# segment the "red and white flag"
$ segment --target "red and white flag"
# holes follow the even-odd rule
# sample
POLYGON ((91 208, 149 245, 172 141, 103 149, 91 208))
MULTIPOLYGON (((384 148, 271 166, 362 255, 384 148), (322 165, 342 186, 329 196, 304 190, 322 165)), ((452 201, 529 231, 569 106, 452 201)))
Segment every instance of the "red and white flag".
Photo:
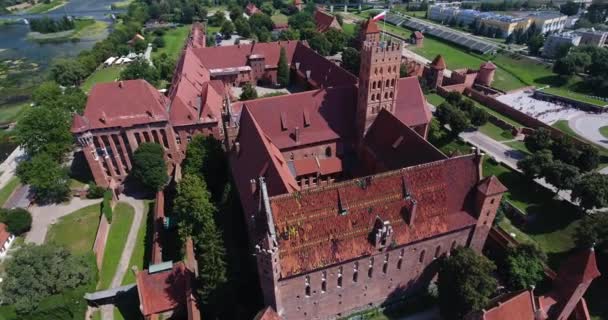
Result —
POLYGON ((377 21, 382 19, 386 16, 387 12, 387 10, 385 10, 383 11, 377 15, 372 18, 372 21, 377 21))

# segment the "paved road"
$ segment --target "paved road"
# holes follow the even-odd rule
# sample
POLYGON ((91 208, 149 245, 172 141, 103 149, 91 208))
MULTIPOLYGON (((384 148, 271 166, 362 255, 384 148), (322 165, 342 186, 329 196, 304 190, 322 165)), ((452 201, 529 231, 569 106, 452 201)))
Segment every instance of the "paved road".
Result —
POLYGON ((21 147, 19 147, 14 150, 0 166, 0 171, 2 172, 0 176, 0 188, 2 188, 14 177, 16 168, 19 162, 23 160, 25 156, 25 153, 21 147))
POLYGON ((599 129, 604 126, 608 126, 608 114, 597 114, 588 113, 576 116, 569 120, 568 125, 578 134, 584 137, 588 140, 604 148, 608 148, 608 139, 600 134, 599 129))
POLYGON ((33 218, 31 230, 27 234, 25 241, 28 243, 43 244, 45 240, 48 229, 52 224, 56 223, 58 219, 86 206, 101 202, 101 199, 86 199, 74 198, 67 204, 56 204, 41 206, 37 206, 35 205, 29 208, 33 218))
MULTIPOLYGON (((131 272, 129 263, 136 243, 138 231, 142 223, 144 223, 144 210, 145 206, 142 200, 123 195, 119 199, 120 202, 124 202, 130 205, 134 208, 135 213, 132 225, 131 225, 124 249, 123 250, 116 272, 111 283, 110 288, 115 288, 120 286, 126 272, 131 272)), ((114 304, 109 304, 101 307, 102 320, 113 320, 114 304)))

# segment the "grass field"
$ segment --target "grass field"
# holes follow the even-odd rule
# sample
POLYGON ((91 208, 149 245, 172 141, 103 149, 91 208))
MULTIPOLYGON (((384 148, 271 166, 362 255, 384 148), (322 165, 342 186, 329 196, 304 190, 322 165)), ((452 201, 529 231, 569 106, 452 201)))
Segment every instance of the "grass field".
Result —
POLYGON ((166 53, 170 57, 177 60, 181 51, 183 48, 186 39, 192 26, 188 25, 184 26, 178 27, 173 29, 167 30, 163 36, 162 36, 165 41, 165 45, 163 48, 159 48, 153 53, 153 57, 160 55, 162 53, 166 53))
POLYGON ((147 251, 151 249, 146 247, 146 244, 149 244, 149 236, 152 232, 152 227, 150 221, 153 216, 154 201, 145 201, 144 212, 147 214, 142 218, 144 219, 138 231, 136 243, 129 264, 129 271, 125 275, 122 281, 122 285, 130 284, 135 282, 135 275, 130 269, 133 266, 137 266, 138 270, 142 270, 147 267, 145 259, 147 251))
POLYGON ((529 154, 531 154, 530 150, 526 147, 524 142, 522 141, 513 141, 505 143, 505 144, 515 149, 523 152, 529 154))
POLYGON ((431 93, 426 95, 426 98, 429 103, 437 107, 438 106, 442 104, 445 100, 444 98, 435 93, 431 93))
POLYGON ((16 121, 30 105, 29 103, 20 103, 16 104, 10 104, 0 107, 0 123, 8 123, 16 121))
POLYGON ((110 67, 104 68, 97 70, 92 74, 82 83, 81 87, 84 92, 89 92, 94 85, 98 83, 105 82, 112 82, 118 79, 123 68, 122 66, 112 66, 110 67))
POLYGON ((519 173, 501 165, 496 165, 484 160, 483 171, 485 176, 494 175, 510 190, 504 195, 512 204, 526 214, 534 217, 522 228, 511 225, 507 231, 511 232, 516 229, 519 233, 524 234, 538 243, 549 255, 551 265, 555 266, 563 258, 562 254, 574 248, 573 233, 579 221, 576 207, 565 201, 554 199, 554 193, 537 184, 532 182, 519 173))
POLYGON ((608 126, 604 126, 599 129, 599 130, 603 137, 608 138, 608 126))
POLYGON ((12 177, 8 182, 1 190, 0 188, 0 206, 4 205, 9 198, 12 194, 17 188, 20 184, 20 179, 16 177, 12 177))
POLYGON ((47 12, 58 7, 65 5, 68 1, 60 0, 53 0, 48 3, 43 3, 45 2, 41 1, 37 4, 26 10, 26 13, 32 14, 43 13, 47 12))
POLYGON ((288 18, 286 15, 279 13, 271 16, 271 20, 275 23, 284 24, 288 22, 288 18))
POLYGON ((506 130, 503 129, 489 122, 478 128, 479 131, 485 134, 493 139, 497 141, 501 141, 513 139, 514 137, 510 131, 506 130))
POLYGON ((347 35, 349 36, 353 36, 355 31, 355 25, 353 24, 346 24, 346 23, 342 25, 343 32, 347 35))
POLYGON ((100 217, 100 204, 90 205, 61 218, 58 222, 51 226, 47 234, 45 242, 57 245, 62 245, 69 249, 72 253, 79 254, 85 254, 91 252, 95 239, 100 217))
POLYGON ((118 203, 114 209, 112 221, 105 249, 101 271, 100 271, 98 287, 100 289, 108 289, 113 278, 116 272, 120 258, 124 248, 126 241, 134 216, 134 210, 130 205, 123 203, 118 203))

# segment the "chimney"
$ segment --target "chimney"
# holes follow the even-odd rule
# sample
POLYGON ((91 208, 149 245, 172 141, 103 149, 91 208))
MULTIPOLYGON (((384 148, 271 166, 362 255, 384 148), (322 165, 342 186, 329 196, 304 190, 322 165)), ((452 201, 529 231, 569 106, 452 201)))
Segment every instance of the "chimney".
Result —
POLYGON ((103 123, 105 124, 106 122, 106 116, 105 111, 102 111, 101 115, 99 120, 103 123))
POLYGON ((119 88, 123 88, 124 84, 122 80, 118 82, 118 84, 119 88))
POLYGON ((296 143, 300 143, 300 130, 298 126, 296 126, 294 130, 295 140, 296 143))

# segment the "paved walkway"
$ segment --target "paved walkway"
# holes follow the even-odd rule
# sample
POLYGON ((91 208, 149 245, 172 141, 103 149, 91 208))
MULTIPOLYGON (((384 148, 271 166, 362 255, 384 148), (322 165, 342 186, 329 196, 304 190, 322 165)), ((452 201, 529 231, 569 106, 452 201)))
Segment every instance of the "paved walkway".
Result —
POLYGON ((2 188, 14 177, 16 168, 18 163, 25 157, 25 153, 21 147, 19 147, 14 150, 0 166, 0 172, 2 172, 0 176, 0 188, 2 188))
POLYGON ((608 138, 604 137, 599 131, 600 128, 604 126, 608 126, 608 114, 595 114, 588 113, 576 116, 569 120, 568 125, 578 134, 590 141, 604 148, 608 148, 608 138))
MULTIPOLYGON (((145 206, 142 200, 131 197, 122 194, 118 202, 123 202, 128 204, 134 208, 135 213, 132 225, 131 225, 127 239, 115 274, 110 285, 110 288, 115 288, 121 286, 121 283, 126 273, 131 271, 129 263, 136 244, 137 236, 140 227, 144 220, 145 213, 144 212, 145 206)), ((109 304, 100 307, 103 320, 113 320, 114 308, 114 304, 109 304)))
POLYGON ((29 208, 33 218, 31 230, 28 233, 25 240, 28 243, 43 244, 50 225, 56 223, 58 219, 86 206, 101 202, 101 199, 87 199, 73 198, 68 204, 56 204, 40 206, 35 205, 29 208))

